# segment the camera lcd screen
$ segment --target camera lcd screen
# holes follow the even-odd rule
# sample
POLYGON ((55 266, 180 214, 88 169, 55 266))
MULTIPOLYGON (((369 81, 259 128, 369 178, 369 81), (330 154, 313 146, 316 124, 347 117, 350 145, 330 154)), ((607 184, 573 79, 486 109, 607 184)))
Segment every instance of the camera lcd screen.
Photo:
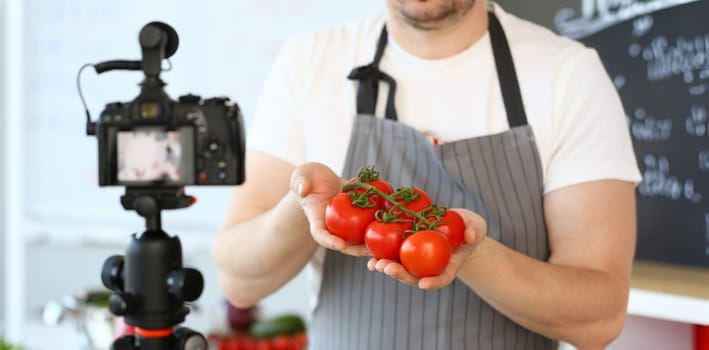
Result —
POLYGON ((166 130, 158 128, 139 128, 127 131, 118 131, 116 136, 117 150, 117 181, 124 184, 190 184, 193 180, 193 139, 192 128, 187 127, 176 130, 166 130))

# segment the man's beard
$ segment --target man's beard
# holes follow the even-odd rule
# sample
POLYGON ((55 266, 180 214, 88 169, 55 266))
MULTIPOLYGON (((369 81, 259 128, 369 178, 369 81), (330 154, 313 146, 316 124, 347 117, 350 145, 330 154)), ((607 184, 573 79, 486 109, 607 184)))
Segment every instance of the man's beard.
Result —
POLYGON ((408 24, 415 28, 423 30, 436 30, 443 24, 452 22, 468 13, 474 6, 477 0, 441 0, 434 8, 422 11, 411 8, 397 1, 393 5, 401 18, 408 24))

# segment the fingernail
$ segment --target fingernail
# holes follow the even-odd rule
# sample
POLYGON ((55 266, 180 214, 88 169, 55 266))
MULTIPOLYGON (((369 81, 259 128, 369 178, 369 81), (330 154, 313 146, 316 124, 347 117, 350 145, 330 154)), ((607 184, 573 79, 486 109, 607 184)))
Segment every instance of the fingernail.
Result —
POLYGON ((295 194, 301 196, 303 192, 303 182, 299 182, 301 181, 295 183, 295 194))

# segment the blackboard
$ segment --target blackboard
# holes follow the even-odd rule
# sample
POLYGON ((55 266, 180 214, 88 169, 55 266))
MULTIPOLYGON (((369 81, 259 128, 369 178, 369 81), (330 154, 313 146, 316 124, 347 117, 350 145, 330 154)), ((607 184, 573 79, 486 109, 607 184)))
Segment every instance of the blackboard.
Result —
POLYGON ((638 226, 637 259, 709 267, 709 0, 542 0, 530 1, 498 0, 507 11, 543 25, 561 34, 581 41, 597 50, 622 99, 643 181, 637 188, 638 226))
POLYGON ((639 166, 643 175, 643 181, 638 187, 638 231, 637 258, 700 266, 709 266, 709 23, 709 1, 696 1, 633 17, 628 20, 582 38, 584 42, 598 51, 621 96, 626 113, 639 166))

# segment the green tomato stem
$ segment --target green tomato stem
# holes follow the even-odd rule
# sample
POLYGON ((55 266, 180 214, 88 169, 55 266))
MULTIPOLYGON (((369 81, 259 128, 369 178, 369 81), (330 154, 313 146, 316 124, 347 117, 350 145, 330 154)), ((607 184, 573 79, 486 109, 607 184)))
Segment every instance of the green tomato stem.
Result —
MULTIPOLYGON (((362 188, 368 191, 368 192, 372 192, 388 201, 395 206, 392 208, 398 208, 402 211, 420 220, 415 225, 416 230, 422 222, 426 229, 435 229, 435 223, 429 223, 427 217, 422 215, 418 212, 413 211, 401 205, 394 197, 383 192, 374 186, 362 182, 357 181, 347 184, 343 187, 343 191, 348 191, 357 188, 362 188)), ((422 211, 427 211, 430 207, 428 207, 422 211)))

